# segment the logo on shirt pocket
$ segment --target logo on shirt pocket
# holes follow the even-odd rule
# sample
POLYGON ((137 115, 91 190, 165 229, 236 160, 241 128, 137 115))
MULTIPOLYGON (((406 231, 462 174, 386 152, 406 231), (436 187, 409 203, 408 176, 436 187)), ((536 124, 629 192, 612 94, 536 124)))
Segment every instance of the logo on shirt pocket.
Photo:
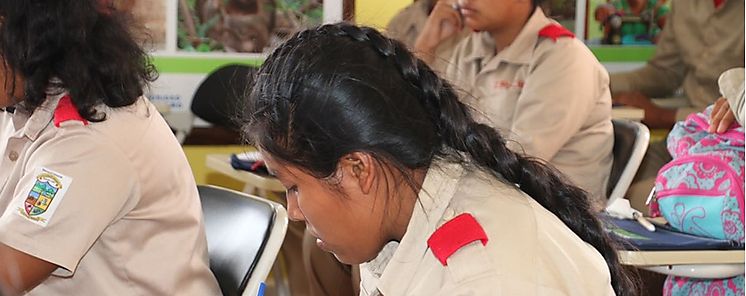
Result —
POLYGON ((23 202, 23 206, 17 209, 20 215, 41 226, 46 226, 49 220, 56 210, 56 209, 73 179, 45 168, 39 168, 35 178, 34 183, 28 194, 23 202))

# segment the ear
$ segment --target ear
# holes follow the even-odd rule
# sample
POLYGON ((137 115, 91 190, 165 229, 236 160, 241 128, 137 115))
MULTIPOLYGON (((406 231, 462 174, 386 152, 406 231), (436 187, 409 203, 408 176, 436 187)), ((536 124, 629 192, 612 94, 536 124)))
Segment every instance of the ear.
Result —
POLYGON ((365 194, 369 194, 375 178, 375 173, 377 169, 378 163, 374 157, 370 153, 364 152, 353 152, 342 157, 339 163, 339 169, 343 172, 345 177, 352 178, 350 181, 354 182, 361 192, 365 194))

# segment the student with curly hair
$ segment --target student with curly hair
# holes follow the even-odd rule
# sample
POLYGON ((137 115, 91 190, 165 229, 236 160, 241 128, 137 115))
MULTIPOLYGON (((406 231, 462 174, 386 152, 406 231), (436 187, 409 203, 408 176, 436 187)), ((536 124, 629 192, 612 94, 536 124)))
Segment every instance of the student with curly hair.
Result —
POLYGON ((552 167, 508 149, 505 140, 495 129, 475 121, 469 108, 459 101, 452 87, 398 42, 385 37, 373 29, 344 24, 334 24, 300 32, 274 51, 262 65, 248 102, 243 132, 260 150, 269 168, 287 189, 288 212, 291 219, 305 222, 319 247, 331 253, 344 264, 361 264, 361 295, 636 295, 634 283, 621 267, 612 242, 597 219, 585 191, 566 182, 552 167))
POLYGON ((151 103, 143 96, 143 88, 157 76, 146 54, 135 41, 125 16, 96 0, 59 1, 55 0, 0 0, 0 59, 3 65, 0 75, 0 176, 0 295, 219 295, 219 287, 209 268, 201 209, 194 180, 183 152, 170 129, 151 103))

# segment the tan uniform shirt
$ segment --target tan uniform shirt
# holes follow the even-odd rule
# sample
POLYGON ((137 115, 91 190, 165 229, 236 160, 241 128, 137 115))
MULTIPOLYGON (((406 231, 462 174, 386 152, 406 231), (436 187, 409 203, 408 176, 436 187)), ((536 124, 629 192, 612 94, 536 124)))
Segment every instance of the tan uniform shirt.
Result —
POLYGON ((437 163, 429 169, 406 232, 400 243, 389 243, 373 261, 361 265, 361 295, 581 295, 614 295, 608 268, 599 252, 579 238, 556 217, 524 193, 484 172, 465 169, 459 164, 437 163), (478 241, 460 248, 448 258, 446 267, 433 255, 426 242, 433 232, 445 222, 462 213, 470 213, 483 228, 489 240, 485 246, 478 241))
POLYGON ((736 67, 744 67, 744 0, 726 0, 720 8, 715 8, 713 1, 707 0, 672 0, 671 10, 652 59, 643 68, 633 71, 611 75, 611 89, 616 92, 637 90, 650 97, 670 97, 677 89, 682 88, 690 106, 679 109, 676 114, 677 120, 683 120, 688 115, 702 110, 719 98, 717 79, 721 73, 728 69, 736 67))
POLYGON ((30 115, 19 107, 14 113, 0 112, 0 243, 60 266, 51 276, 27 295, 220 295, 217 283, 209 268, 202 214, 195 183, 184 154, 166 123, 147 99, 143 98, 132 106, 114 109, 102 107, 108 118, 102 122, 91 122, 86 126, 80 121, 65 121, 55 128, 53 118, 60 96, 54 96, 30 115))
POLYGON ((436 66, 440 69, 445 69, 445 76, 465 92, 460 98, 476 110, 477 119, 500 130, 505 137, 517 140, 509 145, 512 149, 547 161, 569 177, 573 182, 589 192, 599 207, 605 203, 607 183, 612 161, 613 129, 611 122, 611 104, 607 72, 583 43, 575 38, 560 38, 555 40, 538 36, 538 32, 547 25, 555 23, 537 9, 512 44, 497 54, 494 43, 488 33, 474 33, 460 43, 451 58, 449 64, 436 66))

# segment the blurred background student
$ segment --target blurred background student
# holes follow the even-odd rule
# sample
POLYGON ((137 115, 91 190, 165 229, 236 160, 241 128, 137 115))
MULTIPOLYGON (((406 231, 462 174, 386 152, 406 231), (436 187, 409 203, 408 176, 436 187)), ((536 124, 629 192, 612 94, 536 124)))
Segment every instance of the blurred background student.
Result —
MULTIPOLYGON (((614 103, 642 108, 645 112, 643 123, 653 129, 670 129, 676 121, 684 120, 689 114, 701 111, 721 97, 717 84, 718 78, 724 71, 736 67, 744 67, 744 0, 673 0, 666 24, 663 29, 654 55, 644 67, 633 71, 611 75, 610 80, 614 103), (652 98, 660 98, 655 103, 652 98)), ((632 205, 639 210, 645 210, 644 202, 653 185, 656 174, 663 165, 671 160, 664 140, 651 143, 628 194, 632 205)))
POLYGON ((502 0, 461 0, 457 2, 441 1, 437 3, 416 43, 415 52, 464 92, 460 96, 461 100, 475 110, 477 120, 501 131, 511 140, 508 145, 513 150, 550 163, 577 185, 589 192, 596 208, 601 209, 605 203, 607 183, 612 161, 613 132, 611 121, 611 99, 606 71, 582 41, 575 39, 572 33, 544 15, 540 6, 542 0, 524 1, 502 0), (458 32, 463 26, 475 31, 459 43, 451 56, 445 59, 436 56, 435 50, 440 43, 458 32))

